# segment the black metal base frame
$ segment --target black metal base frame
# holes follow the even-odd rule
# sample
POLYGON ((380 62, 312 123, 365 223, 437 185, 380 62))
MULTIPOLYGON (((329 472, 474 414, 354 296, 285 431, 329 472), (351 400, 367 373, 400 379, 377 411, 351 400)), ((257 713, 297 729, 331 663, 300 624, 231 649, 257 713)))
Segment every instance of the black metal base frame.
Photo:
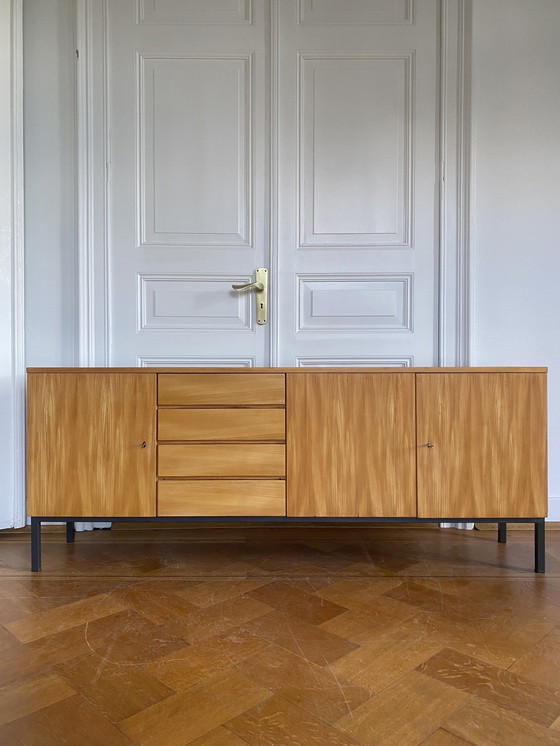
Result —
POLYGON ((480 523, 498 523, 498 542, 505 543, 507 538, 507 523, 534 523, 535 573, 545 573, 545 518, 444 518, 425 518, 407 517, 357 518, 353 517, 343 518, 286 517, 238 516, 202 517, 198 516, 148 517, 115 517, 111 516, 93 517, 63 517, 33 516, 31 520, 31 571, 36 572, 41 569, 41 527, 43 523, 66 521, 66 534, 67 542, 73 542, 75 537, 74 523, 83 521, 92 522, 174 522, 197 523, 237 522, 248 523, 278 523, 282 524, 307 523, 321 524, 362 523, 438 523, 442 522, 461 523, 467 522, 480 523))

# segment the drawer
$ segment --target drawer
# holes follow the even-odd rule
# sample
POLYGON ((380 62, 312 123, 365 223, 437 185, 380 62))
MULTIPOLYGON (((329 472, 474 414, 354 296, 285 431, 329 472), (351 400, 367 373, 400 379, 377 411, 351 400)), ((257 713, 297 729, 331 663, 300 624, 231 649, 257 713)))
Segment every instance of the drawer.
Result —
POLYGON ((281 480, 166 480, 158 482, 158 516, 282 516, 286 515, 285 502, 285 482, 281 480))
POLYGON ((180 373, 176 374, 158 374, 158 405, 194 406, 201 405, 226 406, 277 405, 285 405, 285 374, 211 374, 180 373))
POLYGON ((189 441, 213 440, 254 441, 283 441, 285 437, 285 411, 281 409, 161 409, 158 413, 158 439, 166 441, 174 440, 189 441))
POLYGON ((173 477, 285 477, 285 446, 281 444, 214 444, 196 445, 159 445, 158 450, 158 476, 173 477))

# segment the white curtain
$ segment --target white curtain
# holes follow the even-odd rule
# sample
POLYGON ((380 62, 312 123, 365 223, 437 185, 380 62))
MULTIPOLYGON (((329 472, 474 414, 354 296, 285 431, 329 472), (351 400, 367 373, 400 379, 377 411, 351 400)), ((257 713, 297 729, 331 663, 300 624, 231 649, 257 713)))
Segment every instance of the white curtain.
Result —
POLYGON ((111 528, 111 522, 75 522, 75 531, 90 531, 96 528, 101 528, 99 529, 107 528, 111 528))

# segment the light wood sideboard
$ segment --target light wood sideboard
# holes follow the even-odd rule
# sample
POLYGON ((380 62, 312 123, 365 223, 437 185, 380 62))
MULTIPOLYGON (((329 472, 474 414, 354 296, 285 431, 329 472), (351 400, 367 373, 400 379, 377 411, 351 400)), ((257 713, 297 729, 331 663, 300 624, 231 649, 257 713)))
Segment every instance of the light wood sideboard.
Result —
POLYGON ((498 522, 500 541, 505 541, 507 522, 535 523, 535 571, 544 572, 544 519, 547 514, 546 368, 207 368, 32 368, 28 370, 28 511, 32 521, 32 570, 41 569, 41 524, 50 521, 66 521, 70 541, 76 520, 263 520, 275 522, 304 521, 394 521, 419 522, 456 521, 498 522))

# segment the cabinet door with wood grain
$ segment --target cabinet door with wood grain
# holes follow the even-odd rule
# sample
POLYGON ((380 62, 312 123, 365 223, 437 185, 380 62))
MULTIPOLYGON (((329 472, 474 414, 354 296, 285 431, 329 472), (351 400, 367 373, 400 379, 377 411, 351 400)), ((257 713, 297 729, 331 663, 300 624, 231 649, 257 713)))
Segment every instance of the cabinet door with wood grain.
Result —
POLYGON ((460 518, 505 517, 545 517, 547 509, 546 377, 545 373, 488 373, 417 374, 418 490, 418 517, 460 518))
POLYGON ((28 375, 28 514, 37 516, 130 517, 154 516, 156 500, 155 462, 156 422, 156 376, 151 374, 123 373, 34 373, 28 375))
POLYGON ((287 459, 288 515, 313 517, 408 517, 416 515, 415 473, 415 452, 414 375, 395 373, 306 373, 287 374, 287 459))

